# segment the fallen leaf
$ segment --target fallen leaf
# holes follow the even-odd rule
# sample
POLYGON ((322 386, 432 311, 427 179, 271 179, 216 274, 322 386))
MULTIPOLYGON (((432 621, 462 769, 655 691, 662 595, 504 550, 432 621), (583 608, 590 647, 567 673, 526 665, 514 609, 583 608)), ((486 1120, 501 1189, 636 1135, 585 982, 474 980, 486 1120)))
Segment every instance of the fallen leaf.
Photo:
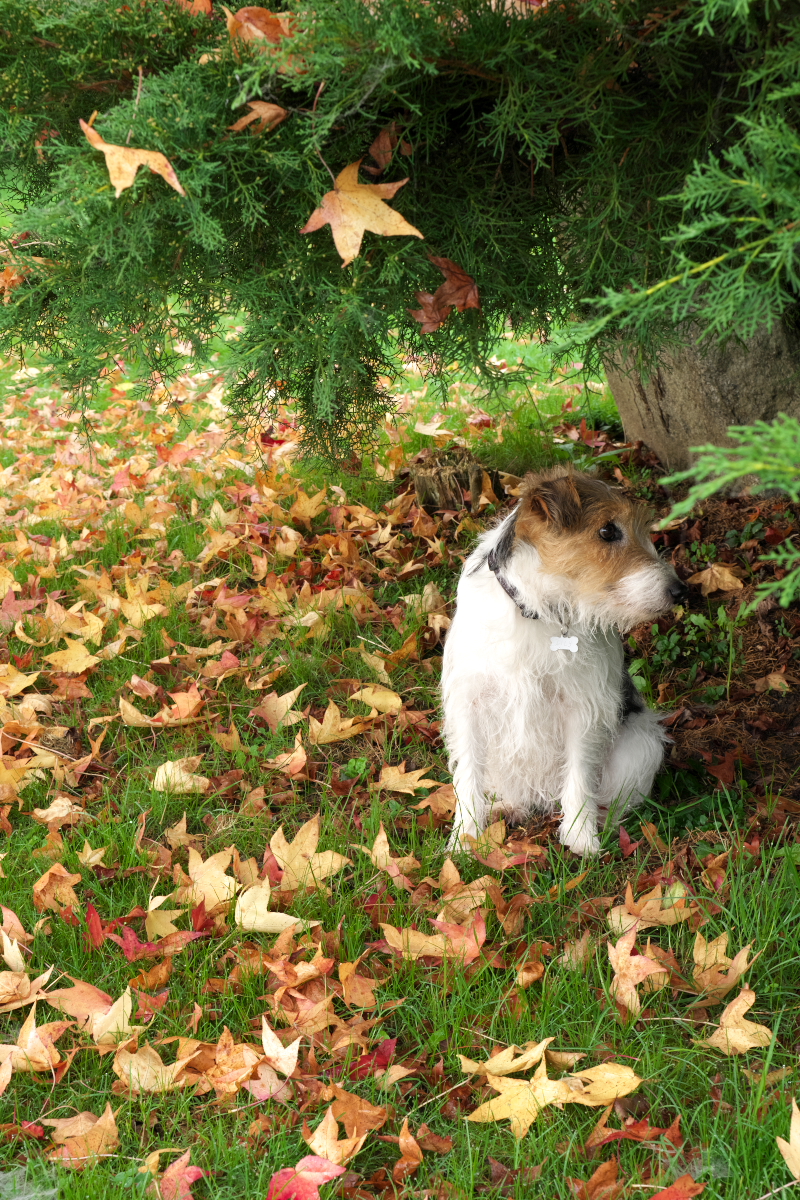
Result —
POLYGON ((421 324, 421 333, 435 332, 445 321, 455 306, 460 312, 470 308, 480 308, 478 289, 474 279, 449 258, 431 256, 430 261, 440 269, 446 280, 436 289, 435 293, 417 292, 416 296, 422 307, 418 310, 408 309, 411 316, 421 324))
POLYGON ((664 891, 660 883, 651 891, 634 902, 631 884, 627 884, 624 904, 611 909, 608 915, 608 924, 613 933, 617 935, 625 934, 637 923, 639 930, 654 926, 670 926, 688 920, 697 910, 695 905, 687 904, 687 889, 680 881, 676 881, 664 891))
POLYGON ((362 687, 350 696, 350 701, 360 701, 369 706, 374 711, 369 715, 376 715, 376 713, 399 713, 404 703, 399 694, 386 687, 372 684, 362 687))
POLYGON ((411 890, 413 883, 404 872, 420 869, 420 862, 412 856, 397 858, 392 855, 387 835, 381 822, 378 834, 373 843, 372 847, 359 846, 351 844, 351 848, 356 849, 367 855, 376 869, 387 872, 397 886, 405 890, 411 890))
POLYGON ((708 1039, 696 1039, 696 1044, 717 1049, 726 1055, 742 1054, 754 1048, 768 1046, 772 1039, 772 1031, 766 1027, 745 1019, 744 1015, 755 1003, 756 995, 750 988, 743 988, 739 994, 722 1012, 719 1026, 708 1039))
POLYGON ((586 930, 578 940, 572 942, 566 941, 562 953, 556 961, 568 970, 579 971, 585 971, 594 957, 594 946, 590 931, 586 930))
POLYGON ((705 1188, 707 1184, 697 1182, 689 1173, 682 1175, 666 1188, 652 1195, 649 1200, 690 1200, 694 1197, 700 1195, 705 1188))
MULTIPOLYGON (((40 976, 31 980, 25 971, 16 940, 9 943, 9 952, 4 954, 5 961, 17 964, 9 971, 0 972, 0 1013, 7 1013, 33 1003, 38 999, 49 998, 47 993, 42 993, 42 989, 49 979, 54 969, 53 965, 40 976), (16 946, 16 955, 12 950, 16 946)), ((8 940, 4 932, 3 938, 8 940)))
POLYGON ((270 1181, 266 1200, 320 1200, 319 1187, 345 1172, 345 1168, 315 1155, 309 1155, 300 1160, 295 1167, 283 1168, 274 1175, 270 1181))
POLYGON ((794 1179, 800 1181, 800 1110, 794 1097, 792 1103, 792 1113, 789 1138, 788 1142, 779 1136, 776 1140, 778 1147, 794 1179))
POLYGON ((180 889, 174 894, 178 903, 187 903, 194 906, 203 903, 207 912, 221 904, 226 904, 232 900, 240 886, 234 878, 226 873, 233 856, 232 846, 204 860, 198 851, 190 846, 188 850, 188 873, 192 886, 180 889))
POLYGON ((62 1122, 44 1119, 44 1125, 59 1126, 52 1136, 58 1148, 50 1152, 47 1157, 64 1167, 81 1170, 105 1157, 113 1157, 119 1145, 119 1137, 114 1113, 109 1102, 100 1118, 86 1112, 62 1122), (75 1132, 65 1137, 65 1126, 74 1126, 75 1132))
POLYGON ((612 997, 632 1015, 638 1014, 641 1009, 641 1002, 636 989, 648 976, 662 972, 663 968, 645 955, 633 953, 635 941, 639 926, 638 922, 613 946, 609 943, 607 947, 610 962, 615 973, 609 990, 612 997))
POLYGON ((157 769, 152 784, 155 791, 170 792, 176 794, 198 793, 202 794, 208 791, 212 782, 207 778, 193 773, 203 756, 199 755, 162 763, 157 769))
POLYGON ((579 1200, 615 1200, 622 1195, 625 1189, 625 1181, 618 1181, 618 1163, 616 1159, 611 1159, 597 1167, 590 1178, 586 1181, 568 1177, 567 1182, 572 1193, 579 1200))
POLYGON ((428 768, 406 771, 405 760, 396 766, 383 765, 380 777, 376 785, 378 789, 385 789, 405 794, 413 795, 418 788, 439 788, 439 781, 424 778, 425 772, 428 768))
POLYGON ((263 720, 274 733, 279 727, 291 725, 303 719, 303 713, 299 711, 293 711, 292 706, 300 694, 307 685, 302 683, 299 687, 281 696, 274 691, 264 695, 258 706, 250 710, 250 716, 256 716, 263 720))
POLYGON ((54 669, 60 672, 70 674, 81 674, 96 665, 101 660, 96 656, 89 653, 82 642, 77 641, 64 637, 67 649, 44 656, 45 660, 53 664, 54 669))
POLYGON ((289 115, 288 110, 276 104, 263 101, 249 101, 247 106, 251 111, 227 128, 232 131, 240 131, 250 125, 250 133, 256 135, 273 129, 289 115))
POLYGON ((401 214, 386 204, 408 180, 402 180, 391 183, 361 185, 357 179, 361 159, 342 170, 335 180, 334 189, 323 196, 322 204, 316 209, 300 232, 310 233, 330 224, 336 248, 342 260, 342 267, 348 266, 360 252, 364 232, 368 230, 381 236, 410 235, 423 239, 423 234, 407 222, 401 214))
POLYGON ((519 1139, 523 1137, 545 1107, 550 1104, 569 1102, 572 1093, 566 1080, 550 1080, 546 1073, 546 1063, 542 1061, 530 1082, 487 1075, 487 1081, 500 1095, 483 1103, 469 1115, 468 1120, 483 1123, 509 1119, 514 1136, 519 1139))
POLYGON ((697 572, 688 578, 687 583, 701 586, 701 592, 704 597, 716 591, 729 591, 742 590, 743 586, 741 579, 747 576, 747 572, 741 567, 718 563, 711 563, 704 571, 697 572))
POLYGON ((528 1042, 523 1052, 513 1044, 484 1062, 475 1062, 460 1054, 461 1068, 467 1074, 491 1075, 498 1077, 526 1071, 542 1061, 547 1048, 555 1037, 550 1037, 538 1043, 528 1042))
POLYGON ((262 1015, 262 1042, 265 1058, 269 1066, 287 1077, 293 1073, 297 1064, 300 1043, 303 1039, 299 1038, 285 1046, 268 1024, 266 1017, 262 1015))
POLYGON ((156 1179, 148 1186, 148 1194, 152 1194, 159 1200, 193 1200, 190 1188, 193 1183, 204 1177, 208 1173, 199 1167, 190 1165, 191 1150, 187 1150, 177 1159, 156 1179))
POLYGON ((349 858, 332 851, 316 852, 320 836, 320 815, 318 814, 303 825, 291 843, 286 842, 282 825, 273 835, 270 841, 270 848, 283 872, 279 889, 284 891, 302 888, 313 889, 331 875, 337 873, 350 863, 349 858))
POLYGON ((80 874, 71 874, 59 863, 54 863, 33 885, 33 903, 37 911, 53 910, 59 912, 64 908, 70 907, 75 910, 79 909, 80 903, 72 885, 80 883, 82 879, 80 874))
POLYGON ((166 1092, 186 1086, 190 1081, 180 1077, 189 1059, 178 1060, 171 1064, 165 1064, 155 1049, 146 1043, 141 1049, 131 1050, 124 1045, 117 1050, 111 1066, 121 1082, 113 1085, 114 1094, 126 1094, 135 1095, 166 1092))
POLYGON ((423 1153, 417 1141, 410 1132, 407 1117, 403 1123, 399 1138, 399 1148, 401 1152, 401 1158, 393 1165, 392 1178, 396 1184, 401 1184, 418 1170, 423 1161, 423 1153))
POLYGON ((235 923, 239 928, 255 932, 278 933, 295 925, 306 927, 309 923, 287 913, 269 910, 272 890, 268 879, 264 879, 243 890, 238 897, 235 910, 235 923))
POLYGON ((364 732, 371 727, 372 721, 368 718, 343 718, 340 710, 332 699, 328 705, 322 723, 318 722, 315 718, 309 716, 309 740, 312 745, 325 745, 349 739, 364 732))
POLYGON ((738 983, 741 977, 752 963, 748 963, 749 944, 739 951, 732 960, 726 955, 729 934, 725 933, 707 943, 699 930, 696 935, 693 951, 694 966, 693 978, 701 999, 694 1003, 703 1005, 719 1003, 738 983))
POLYGON ((368 1130, 359 1135, 339 1139, 338 1124, 333 1111, 333 1106, 329 1106, 320 1124, 313 1130, 304 1122, 302 1133, 303 1139, 312 1151, 330 1162, 342 1165, 347 1163, 361 1150, 368 1135, 368 1130))
POLYGON ((302 736, 299 732, 296 736, 293 750, 278 755, 274 758, 266 760, 263 764, 267 768, 279 770, 290 778, 303 778, 307 764, 307 755, 302 743, 302 736))
POLYGON ((124 190, 132 186, 139 167, 143 165, 148 167, 150 171, 159 175, 177 192, 182 196, 186 195, 170 162, 163 153, 126 146, 120 146, 106 142, 97 131, 81 119, 79 124, 90 144, 96 149, 104 153, 110 181, 118 198, 124 190))
POLYGON ((441 932, 435 935, 426 934, 410 928, 400 929, 381 923, 381 929, 390 948, 406 959, 412 961, 424 957, 457 959, 467 964, 479 957, 486 934, 484 914, 479 908, 471 916, 471 920, 463 925, 456 925, 441 921, 430 921, 441 932))

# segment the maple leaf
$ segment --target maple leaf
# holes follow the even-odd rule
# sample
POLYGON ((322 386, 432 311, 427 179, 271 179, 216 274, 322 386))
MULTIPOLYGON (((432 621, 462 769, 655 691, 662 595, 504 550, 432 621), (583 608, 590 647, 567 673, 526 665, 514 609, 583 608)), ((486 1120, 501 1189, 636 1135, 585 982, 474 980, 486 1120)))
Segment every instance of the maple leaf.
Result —
POLYGON ((378 834, 371 848, 351 844, 351 848, 356 849, 367 855, 376 869, 387 872, 397 887, 410 891, 414 883, 405 875, 406 871, 419 869, 420 865, 419 861, 411 855, 400 858, 393 857, 386 832, 381 822, 378 834))
POLYGON ((268 1024, 266 1017, 262 1015, 262 1042, 265 1058, 268 1065, 285 1076, 290 1076, 296 1068, 301 1037, 285 1046, 268 1024))
POLYGON ((408 235, 423 238, 423 234, 407 222, 401 214, 387 205, 384 201, 392 198, 409 179, 389 183, 361 185, 357 179, 361 159, 341 170, 334 183, 334 189, 323 196, 322 204, 316 209, 300 232, 304 234, 318 230, 328 223, 331 227, 335 246, 342 259, 342 267, 348 266, 360 252, 364 232, 368 230, 381 236, 395 236, 408 235))
POLYGON ((209 790, 212 782, 207 778, 193 773, 204 755, 198 755, 181 759, 164 762, 157 768, 153 782, 153 790, 179 794, 198 793, 203 794, 209 790))
POLYGON ((418 310, 408 309, 411 316, 421 324, 421 333, 435 332, 445 321, 455 306, 460 312, 470 308, 481 308, 478 289, 474 279, 449 258, 431 256, 430 261, 440 269, 446 281, 438 287, 435 293, 417 292, 416 296, 422 307, 418 310))
POLYGON ((124 190, 132 186, 139 167, 145 165, 154 173, 159 175, 177 192, 182 196, 186 195, 170 162, 163 153, 126 146, 120 146, 106 142, 97 131, 81 119, 79 124, 90 144, 96 149, 104 153, 110 181, 118 198, 124 190))
POLYGON ((345 1172, 345 1168, 326 1159, 315 1155, 308 1155, 303 1158, 292 1168, 283 1168, 274 1175, 270 1182, 266 1200, 320 1200, 319 1187, 345 1172))
POLYGON ((276 104, 262 101, 251 101, 246 105, 251 111, 227 128, 232 131, 240 131, 249 126, 251 134, 256 135, 276 128, 289 114, 287 110, 276 104))
POLYGON ((86 649, 83 643, 64 637, 67 649, 62 651, 58 651, 45 656, 45 661, 50 662, 57 671, 69 674, 81 674, 96 665, 101 660, 98 656, 90 654, 86 649))
MULTIPOLYGON (((15 963, 14 969, 0 973, 0 1013, 7 1013, 35 1002, 36 1000, 48 996, 40 991, 48 981, 54 969, 52 965, 45 973, 31 980, 25 971, 16 941, 9 943, 11 953, 4 951, 4 958, 15 963), (13 948, 16 948, 16 956, 13 955, 13 948)), ((8 941, 7 936, 3 932, 3 938, 8 941)))
POLYGON ((568 1177, 567 1182, 573 1195, 579 1200, 615 1200, 623 1194, 625 1187, 624 1181, 618 1181, 618 1161, 613 1159, 599 1165, 588 1181, 568 1177))
POLYGON ((423 1161, 423 1153, 417 1141, 410 1132, 407 1118, 405 1118, 399 1137, 398 1145, 401 1152, 401 1158, 393 1165, 392 1178, 396 1184, 402 1184, 407 1178, 418 1170, 423 1161))
POLYGON ((110 996, 93 985, 79 980, 73 980, 74 987, 53 990, 45 996, 49 1004, 75 1018, 80 1026, 101 1049, 114 1047, 123 1036, 128 1038, 142 1031, 143 1026, 131 1026, 129 1022, 134 1007, 130 987, 115 1001, 110 996))
POLYGON ((375 685, 367 685, 354 692, 350 697, 351 701, 359 701, 371 707, 372 711, 369 716, 375 716, 379 713, 399 713, 403 706, 403 702, 401 696, 387 687, 375 685))
POLYGON ((113 1085, 112 1090, 117 1094, 138 1095, 144 1093, 158 1093, 180 1089, 192 1082, 182 1075, 191 1056, 178 1060, 172 1064, 165 1064, 155 1049, 148 1044, 136 1050, 128 1049, 127 1044, 120 1047, 115 1054, 112 1067, 120 1082, 113 1085))
POLYGON ((274 691, 270 692, 263 696, 258 706, 250 710, 249 715, 261 718, 274 733, 281 726, 286 726, 294 724, 303 719, 304 715, 301 711, 292 710, 292 706, 300 694, 307 685, 302 683, 299 687, 280 696, 274 691))
POLYGON ((322 723, 318 722, 315 718, 309 716, 309 740, 312 745, 324 745, 347 740, 364 732, 371 727, 372 723, 371 719, 358 718, 343 718, 340 710, 332 699, 328 705, 322 723))
POLYGON ((653 926, 670 926, 688 920, 697 910, 696 905, 687 904, 687 888, 679 881, 675 881, 664 892, 660 883, 651 891, 634 902, 631 884, 627 884, 624 904, 611 909, 608 915, 608 924, 613 933, 620 935, 625 934, 636 924, 640 930, 653 926))
POLYGON ((518 1139, 524 1136, 546 1106, 553 1103, 563 1103, 571 1100, 571 1091, 567 1080, 550 1080, 546 1073, 546 1064, 543 1060, 531 1080, 525 1081, 487 1075, 487 1081, 500 1095, 482 1104, 469 1115, 468 1120, 481 1123, 509 1119, 512 1131, 518 1139))
POLYGON ((491 1075, 498 1077, 525 1071, 541 1062, 547 1048, 554 1038, 550 1037, 538 1043, 527 1043, 522 1053, 517 1045, 511 1045, 484 1062, 475 1062, 460 1054, 461 1068, 467 1074, 491 1075))
POLYGON ((789 1141, 779 1137, 776 1139, 779 1150, 785 1161, 787 1166, 795 1179, 800 1181, 800 1110, 794 1097, 792 1103, 792 1115, 791 1119, 789 1141))
POLYGON ((18 670, 12 663, 2 663, 0 667, 0 695, 6 698, 10 698, 20 693, 27 687, 31 686, 39 676, 40 672, 25 674, 18 670))
POLYGON ((739 590, 743 588, 742 578, 746 577, 747 572, 741 567, 718 563, 712 563, 705 569, 692 575, 687 581, 690 584, 700 585, 701 592, 704 597, 716 591, 721 591, 725 592, 739 590))
POLYGON ((294 748, 288 752, 282 753, 271 759, 266 760, 263 764, 267 768, 279 770, 291 779, 298 778, 304 778, 307 764, 307 755, 302 743, 302 736, 299 732, 295 738, 294 748))
POLYGON ((268 879, 264 879, 243 890, 237 898, 235 913, 236 926, 246 930, 270 933, 279 933, 295 924, 306 928, 310 923, 287 913, 269 910, 272 889, 268 879))
POLYGON ((609 990, 612 997, 631 1014, 638 1014, 641 1009, 641 1002, 636 987, 649 976, 664 971, 660 965, 644 955, 633 953, 635 941, 639 926, 637 921, 626 934, 613 946, 609 943, 607 948, 610 961, 615 973, 609 990))
POLYGON ((188 850, 188 873, 191 884, 176 890, 175 897, 178 902, 196 905, 203 903, 208 912, 218 905, 227 904, 241 887, 233 877, 225 873, 233 857, 233 847, 229 846, 224 850, 204 860, 198 851, 190 846, 188 850))
POLYGON ((564 944, 563 951, 557 961, 568 970, 585 971, 594 956, 593 940, 590 931, 586 930, 578 940, 571 942, 567 940, 564 944))
POLYGON ((101 1158, 113 1155, 119 1144, 119 1139, 115 1116, 109 1102, 100 1118, 89 1112, 83 1112, 72 1118, 43 1120, 44 1124, 54 1129, 52 1136, 57 1148, 49 1153, 47 1157, 64 1167, 81 1170, 90 1165, 94 1165, 101 1158))
POLYGON ((70 907, 76 911, 81 905, 72 885, 82 881, 81 874, 71 874, 59 863, 54 863, 33 885, 33 903, 37 911, 52 910, 59 912, 64 908, 70 907))
POLYGON ((380 778, 375 786, 379 789, 384 788, 388 790, 411 795, 419 788, 439 788, 438 781, 424 778, 427 767, 406 772, 405 760, 395 766, 386 765, 382 767, 380 778))
POLYGON ((707 1184, 697 1182, 689 1173, 682 1175, 666 1188, 652 1195, 649 1200, 690 1200, 694 1197, 700 1195, 705 1188, 707 1184))
POLYGON ((279 889, 284 891, 302 888, 313 889, 318 887, 320 882, 351 864, 351 860, 333 851, 317 852, 320 833, 321 817, 317 814, 303 825, 291 843, 287 842, 281 825, 270 840, 270 848, 283 872, 279 889))
POLYGON ((719 1003, 738 983, 741 977, 752 963, 748 963, 749 944, 739 951, 733 959, 728 958, 726 953, 729 935, 725 933, 707 943, 702 935, 698 930, 693 949, 694 968, 693 978, 702 999, 694 1003, 712 1004, 719 1003))
POLYGON ((457 925, 442 921, 430 921, 441 933, 430 935, 409 928, 398 929, 388 924, 381 924, 381 929, 388 945, 405 959, 413 961, 422 957, 458 959, 466 964, 475 960, 479 955, 486 936, 485 919, 481 909, 473 911, 469 924, 457 925))
POLYGON ((283 39, 292 36, 293 13, 273 13, 269 10, 259 6, 246 6, 233 13, 222 4, 221 9, 225 13, 228 32, 231 40, 238 39, 251 43, 266 42, 273 45, 279 45, 283 39))
POLYGON ((755 1003, 756 995, 750 988, 743 988, 737 997, 725 1007, 721 1015, 719 1026, 708 1039, 696 1039, 696 1044, 703 1046, 711 1046, 727 1055, 742 1054, 754 1048, 768 1046, 772 1039, 772 1031, 766 1027, 745 1019, 744 1015, 755 1003))
POLYGON ((369 154, 379 166, 364 166, 363 169, 374 175, 380 174, 388 166, 392 159, 394 151, 399 142, 401 155, 409 156, 414 152, 411 145, 406 139, 401 140, 399 136, 399 127, 396 121, 392 121, 389 125, 383 128, 376 137, 369 148, 369 154))
POLYGON ((52 1072, 62 1062, 61 1057, 54 1043, 70 1026, 71 1022, 65 1021, 54 1022, 40 1026, 36 1024, 36 1004, 34 1003, 29 1014, 19 1032, 15 1044, 0 1044, 0 1095, 4 1092, 14 1071, 27 1072, 52 1072))
POLYGON ((192 1200, 191 1185, 209 1173, 197 1166, 190 1165, 191 1150, 188 1149, 166 1169, 163 1173, 148 1186, 147 1194, 155 1196, 159 1200, 192 1200))
POLYGON ((145 920, 145 930, 147 938, 151 940, 163 938, 179 931, 172 922, 173 918, 183 915, 186 909, 165 909, 161 906, 170 897, 166 896, 152 896, 149 901, 147 914, 145 920))
POLYGON ((339 1140, 339 1129, 332 1104, 326 1111, 321 1123, 312 1131, 305 1121, 303 1126, 302 1137, 313 1153, 334 1163, 342 1165, 350 1161, 362 1148, 368 1135, 368 1131, 339 1140))
POLYGON ((65 825, 74 826, 86 818, 85 810, 68 795, 63 794, 56 796, 47 809, 34 808, 31 814, 34 820, 53 829, 58 829, 65 825))

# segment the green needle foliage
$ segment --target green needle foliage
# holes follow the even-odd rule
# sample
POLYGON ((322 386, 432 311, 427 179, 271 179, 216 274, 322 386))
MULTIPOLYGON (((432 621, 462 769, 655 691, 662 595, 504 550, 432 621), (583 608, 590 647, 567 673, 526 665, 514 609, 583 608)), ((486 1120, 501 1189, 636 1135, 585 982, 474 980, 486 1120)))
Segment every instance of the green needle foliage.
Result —
POLYGON ((306 432, 306 448, 341 460, 367 444, 375 424, 392 406, 388 388, 405 356, 416 355, 434 383, 456 359, 499 385, 489 359, 497 337, 509 326, 520 336, 571 326, 570 350, 594 365, 621 341, 651 356, 685 325, 703 323, 712 336, 744 335, 795 305, 800 221, 798 110, 800 102, 800 25, 795 8, 768 0, 698 0, 654 10, 651 0, 561 0, 539 7, 519 0, 328 0, 316 6, 292 0, 292 34, 278 43, 231 40, 222 10, 195 16, 174 0, 132 0, 118 7, 103 0, 0 0, 0 116, 3 144, 1 188, 12 264, 23 283, 7 283, 0 318, 0 353, 36 349, 49 355, 80 404, 91 408, 102 356, 120 352, 138 368, 142 388, 168 383, 178 374, 177 342, 191 342, 201 356, 229 312, 240 314, 244 331, 232 348, 228 394, 242 423, 261 422, 291 401, 306 432), (299 232, 341 168, 366 156, 377 135, 394 121, 405 142, 375 181, 411 180, 391 202, 426 238, 365 236, 360 256, 344 271, 328 230, 299 232), (477 280, 483 308, 452 314, 438 331, 424 336, 410 314, 417 291, 434 291, 442 279, 428 255, 450 257, 477 280), (186 198, 142 167, 133 186, 116 199, 102 158, 78 128, 97 109, 95 128, 108 142, 164 153, 178 173, 186 198), (279 104, 289 116, 269 133, 229 130, 253 99, 279 104))

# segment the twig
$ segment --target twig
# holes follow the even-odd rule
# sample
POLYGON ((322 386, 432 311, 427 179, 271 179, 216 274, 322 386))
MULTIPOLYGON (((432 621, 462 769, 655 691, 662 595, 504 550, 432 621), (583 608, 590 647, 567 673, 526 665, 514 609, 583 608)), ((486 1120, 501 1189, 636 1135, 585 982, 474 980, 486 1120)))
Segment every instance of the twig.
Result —
POLYGON ((800 1180, 794 1180, 775 1189, 774 1189, 758 1198, 758 1200, 768 1200, 768 1197, 772 1197, 789 1188, 797 1186, 800 1180))
MULTIPOLYGON (((138 69, 138 74, 139 78, 137 92, 135 100, 134 113, 134 118, 138 110, 143 84, 143 69, 141 64, 138 69)), ((131 126, 126 137, 126 145, 129 145, 133 130, 133 126, 131 126)))

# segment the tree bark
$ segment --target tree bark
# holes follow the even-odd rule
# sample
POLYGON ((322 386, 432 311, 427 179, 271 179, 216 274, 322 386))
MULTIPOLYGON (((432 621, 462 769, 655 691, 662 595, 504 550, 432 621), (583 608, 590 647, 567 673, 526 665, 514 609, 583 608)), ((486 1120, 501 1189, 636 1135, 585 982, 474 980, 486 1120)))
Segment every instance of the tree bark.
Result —
POLYGON ((727 426, 749 424, 759 419, 770 420, 782 412, 800 418, 800 333, 792 321, 784 319, 768 331, 764 329, 745 342, 732 340, 723 346, 692 341, 664 356, 662 363, 646 377, 620 354, 605 361, 607 376, 628 440, 641 440, 654 451, 669 470, 686 469, 692 462, 691 448, 704 444, 728 445, 727 426))

